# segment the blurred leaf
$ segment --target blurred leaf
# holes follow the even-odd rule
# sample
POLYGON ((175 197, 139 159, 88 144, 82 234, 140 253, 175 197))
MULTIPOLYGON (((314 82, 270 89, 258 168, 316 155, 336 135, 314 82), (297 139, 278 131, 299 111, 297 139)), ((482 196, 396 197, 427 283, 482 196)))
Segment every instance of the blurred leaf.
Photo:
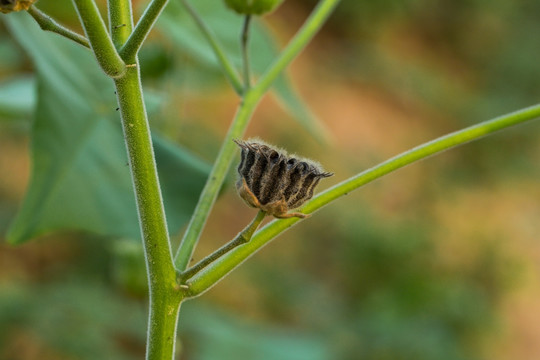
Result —
POLYGON ((148 282, 146 276, 146 271, 144 253, 142 242, 135 242, 130 239, 119 239, 113 243, 113 252, 112 277, 117 287, 130 294, 135 296, 146 297, 148 289, 148 282))
POLYGON ((255 360, 320 360, 333 358, 329 348, 322 338, 312 334, 286 329, 282 329, 259 323, 243 320, 216 310, 207 306, 195 305, 185 309, 179 331, 183 339, 193 340, 192 348, 187 347, 185 351, 190 359, 203 360, 234 360, 240 358, 255 360))
POLYGON ((0 74, 5 71, 8 74, 10 74, 17 69, 24 65, 24 58, 21 50, 16 45, 9 36, 6 36, 4 29, 0 27, 0 74))
MULTIPOLYGON (((160 19, 159 24, 165 34, 173 39, 176 44, 189 56, 195 59, 199 66, 219 68, 219 65, 214 54, 192 19, 182 7, 179 2, 171 2, 160 19)), ((240 37, 242 22, 242 18, 233 12, 226 9, 222 2, 206 0, 193 1, 200 14, 219 39, 224 51, 239 70, 242 65, 240 46, 240 37)), ((276 80, 274 87, 279 101, 292 116, 316 138, 320 141, 326 140, 327 134, 323 125, 314 115, 302 100, 292 86, 288 78, 283 74, 276 80)), ((253 22, 250 37, 250 58, 253 71, 257 74, 262 74, 278 55, 278 51, 272 38, 265 26, 260 22, 253 22)))
MULTIPOLYGON (((8 240, 13 243, 20 243, 42 234, 60 230, 85 230, 100 234, 136 238, 140 237, 136 209, 124 142, 116 106, 112 82, 102 74, 90 52, 82 47, 40 30, 26 14, 12 14, 6 21, 11 32, 33 59, 37 68, 38 98, 32 137, 32 152, 33 168, 29 187, 22 206, 8 234, 8 240)), ((194 158, 184 150, 157 138, 154 145, 171 233, 177 231, 187 220, 194 206, 207 174, 207 166, 194 158)))
POLYGON ((5 118, 9 119, 30 118, 33 112, 36 100, 35 91, 35 78, 28 76, 23 76, 6 81, 0 84, 0 119, 5 118))
MULTIPOLYGON (((36 284, 3 284, 0 288, 0 334, 5 335, 0 337, 0 356, 4 359, 23 359, 15 354, 17 346, 13 344, 17 335, 29 333, 30 337, 30 346, 40 346, 58 355, 63 354, 62 359, 116 359, 120 360, 139 359, 144 352, 145 330, 146 330, 144 308, 100 283, 95 281, 87 281, 83 283, 79 282, 36 284)), ((44 356, 48 359, 54 358, 44 356)))

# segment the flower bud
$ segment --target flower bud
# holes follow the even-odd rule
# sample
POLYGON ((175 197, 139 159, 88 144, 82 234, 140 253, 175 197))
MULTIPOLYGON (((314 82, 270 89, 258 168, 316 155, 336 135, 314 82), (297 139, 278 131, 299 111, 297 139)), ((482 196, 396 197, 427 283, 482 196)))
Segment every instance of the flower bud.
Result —
POLYGON ((334 175, 323 170, 319 164, 311 160, 290 156, 285 152, 258 140, 242 141, 234 141, 241 149, 241 161, 238 167, 239 178, 235 186, 240 196, 249 206, 258 208, 277 218, 299 217, 303 218, 308 216, 301 213, 287 213, 292 209, 298 208, 313 196, 314 189, 321 179, 334 175))
POLYGON ((7 13, 19 11, 24 10, 28 10, 32 4, 36 2, 38 0, 0 0, 0 12, 3 13, 7 13))
POLYGON ((240 14, 251 15, 262 15, 271 12, 277 8, 284 0, 225 0, 226 5, 231 9, 240 14))

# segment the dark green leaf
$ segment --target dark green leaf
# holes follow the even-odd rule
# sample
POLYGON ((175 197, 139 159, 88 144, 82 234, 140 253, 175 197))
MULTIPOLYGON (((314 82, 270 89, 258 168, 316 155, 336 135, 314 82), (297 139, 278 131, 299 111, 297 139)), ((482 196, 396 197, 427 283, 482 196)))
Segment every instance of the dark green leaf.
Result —
MULTIPOLYGON (((6 21, 10 30, 21 45, 30 55, 36 66, 38 100, 32 131, 32 155, 33 165, 29 188, 21 208, 9 231, 8 240, 13 243, 20 243, 42 234, 60 230, 84 230, 101 234, 136 238, 140 236, 134 197, 123 137, 112 83, 99 69, 90 51, 55 35, 41 31, 27 14, 11 14, 6 21)), ((194 206, 207 174, 207 166, 195 159, 184 150, 160 140, 155 140, 155 150, 171 233, 177 231, 187 220, 194 206)))

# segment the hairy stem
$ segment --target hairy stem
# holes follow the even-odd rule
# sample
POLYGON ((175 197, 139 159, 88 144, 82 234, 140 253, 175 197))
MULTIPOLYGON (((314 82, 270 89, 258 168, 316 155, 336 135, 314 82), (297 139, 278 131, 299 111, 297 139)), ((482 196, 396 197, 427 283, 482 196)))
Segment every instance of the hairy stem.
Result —
MULTIPOLYGON (((176 273, 173 263, 170 242, 151 138, 150 130, 143 98, 139 69, 136 54, 132 60, 136 66, 128 67, 126 73, 115 81, 117 95, 135 195, 143 241, 149 286, 149 312, 146 353, 146 360, 157 360, 174 359, 177 320, 183 293, 178 285, 176 273)), ((130 2, 129 0, 109 0, 109 14, 111 30, 115 44, 120 45, 127 40, 133 23, 130 2)))
POLYGON ((244 22, 242 30, 241 39, 241 44, 243 64, 244 87, 244 91, 248 91, 251 85, 250 73, 249 52, 248 50, 249 34, 251 19, 251 15, 245 15, 244 22))
POLYGON ((238 246, 246 243, 250 241, 254 233, 266 215, 266 212, 260 210, 250 224, 245 228, 232 240, 211 254, 201 260, 196 264, 181 274, 182 281, 185 281, 222 256, 238 246))
POLYGON ((123 75, 126 70, 126 66, 123 60, 120 58, 108 33, 104 22, 94 1, 92 0, 72 0, 75 6, 85 32, 98 63, 103 71, 110 77, 117 78, 123 75))
POLYGON ((195 9, 189 2, 188 0, 181 0, 184 6, 195 22, 201 32, 206 39, 213 51, 227 79, 238 95, 241 95, 245 92, 239 75, 219 43, 215 35, 202 19, 195 9))
MULTIPOLYGON (((407 165, 454 147, 473 141, 495 132, 536 118, 540 116, 540 104, 495 118, 441 137, 416 147, 392 158, 336 185, 317 195, 303 207, 302 212, 308 214, 312 213, 329 203, 372 181, 407 165)), ((236 248, 215 261, 195 275, 186 283, 190 288, 189 292, 190 296, 196 296, 202 293, 214 285, 236 267, 274 238, 298 222, 298 217, 281 220, 274 220, 257 232, 246 246, 236 248)))
POLYGON ((148 121, 143 101, 143 97, 138 67, 128 68, 124 77, 115 80, 116 88, 121 114, 124 133, 134 188, 144 246, 150 292, 150 307, 147 346, 147 359, 172 359, 173 355, 178 307, 181 299, 181 295, 177 288, 176 271, 173 265, 172 256, 162 198, 157 174, 148 121))
POLYGON ((254 97, 251 92, 248 92, 242 102, 229 129, 221 148, 198 202, 195 210, 176 255, 175 262, 176 266, 179 271, 185 270, 192 256, 193 250, 199 238, 205 223, 229 168, 236 149, 233 139, 242 137, 251 115, 260 99, 260 97, 254 97))
POLYGON ((52 18, 38 9, 33 5, 26 11, 35 19, 38 24, 42 30, 56 33, 62 36, 88 48, 90 48, 90 45, 87 39, 83 36, 61 25, 52 18))
POLYGON ((121 48, 133 30, 133 19, 132 14, 131 1, 119 0, 108 0, 109 31, 116 49, 121 48))
POLYGON ((129 62, 136 56, 139 50, 166 4, 167 4, 168 0, 152 0, 146 9, 129 37, 120 51, 122 58, 129 62))
POLYGON ((339 0, 321 0, 319 4, 296 35, 286 47, 275 62, 254 87, 247 91, 225 138, 210 175, 201 194, 197 205, 176 255, 175 263, 179 271, 184 271, 188 264, 218 193, 222 185, 235 153, 236 147, 232 140, 236 138, 242 138, 254 109, 273 82, 290 62, 300 53, 322 26, 326 19, 337 4, 339 0))

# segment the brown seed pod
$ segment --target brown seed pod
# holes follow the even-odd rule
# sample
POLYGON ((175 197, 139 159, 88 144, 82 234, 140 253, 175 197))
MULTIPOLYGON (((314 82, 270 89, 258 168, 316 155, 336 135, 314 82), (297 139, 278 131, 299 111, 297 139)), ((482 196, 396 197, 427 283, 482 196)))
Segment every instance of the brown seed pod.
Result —
POLYGON ((36 2, 38 0, 0 0, 0 12, 5 13, 15 12, 17 11, 28 10, 32 4, 36 2))
POLYGON ((239 178, 236 184, 237 191, 244 201, 249 205, 260 209, 277 218, 299 217, 304 218, 309 215, 297 212, 287 213, 292 209, 298 208, 313 196, 314 189, 321 179, 334 174, 323 171, 320 165, 313 161, 288 155, 285 151, 280 150, 259 140, 240 141, 234 140, 241 149, 241 161, 238 167, 239 178))

